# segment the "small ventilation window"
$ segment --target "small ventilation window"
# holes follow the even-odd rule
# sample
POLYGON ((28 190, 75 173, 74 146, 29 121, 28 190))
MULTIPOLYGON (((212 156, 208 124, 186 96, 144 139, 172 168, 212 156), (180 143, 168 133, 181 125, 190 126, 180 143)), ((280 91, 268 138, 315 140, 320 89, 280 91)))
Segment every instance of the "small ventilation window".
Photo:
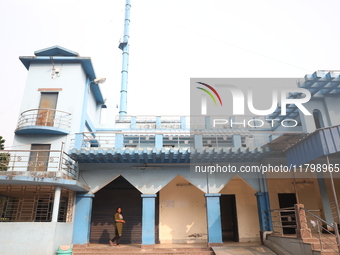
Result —
POLYGON ((324 126, 324 124, 321 112, 318 110, 314 110, 313 113, 314 122, 317 130, 318 129, 325 127, 324 126))

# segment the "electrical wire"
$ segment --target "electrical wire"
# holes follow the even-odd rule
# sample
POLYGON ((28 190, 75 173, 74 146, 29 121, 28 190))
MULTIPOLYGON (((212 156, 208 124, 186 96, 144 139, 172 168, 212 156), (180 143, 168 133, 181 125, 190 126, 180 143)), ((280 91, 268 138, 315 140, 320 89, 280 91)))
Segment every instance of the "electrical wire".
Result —
POLYGON ((151 13, 149 13, 139 9, 140 8, 135 8, 139 11, 143 13, 158 19, 162 21, 166 22, 170 24, 197 34, 219 42, 227 45, 253 54, 256 55, 287 65, 306 71, 311 72, 312 74, 313 71, 287 62, 268 56, 264 54, 253 51, 236 45, 225 41, 205 34, 188 28, 181 25, 177 24, 165 19, 163 19, 151 13))

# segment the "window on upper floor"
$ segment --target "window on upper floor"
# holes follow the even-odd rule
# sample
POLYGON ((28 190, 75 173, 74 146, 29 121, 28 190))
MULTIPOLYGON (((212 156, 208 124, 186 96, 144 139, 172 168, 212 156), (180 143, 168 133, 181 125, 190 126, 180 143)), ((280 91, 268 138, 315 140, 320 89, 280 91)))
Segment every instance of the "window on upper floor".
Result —
POLYGON ((313 112, 314 124, 315 122, 316 129, 323 128, 324 126, 324 124, 321 112, 319 110, 315 109, 313 112))

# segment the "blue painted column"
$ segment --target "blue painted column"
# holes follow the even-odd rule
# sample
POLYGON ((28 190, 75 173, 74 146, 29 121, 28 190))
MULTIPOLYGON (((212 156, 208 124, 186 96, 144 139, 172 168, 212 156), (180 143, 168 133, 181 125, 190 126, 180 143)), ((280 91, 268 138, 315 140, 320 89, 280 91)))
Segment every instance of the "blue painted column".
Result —
POLYGON ((131 118, 131 122, 130 127, 132 129, 136 129, 136 116, 132 116, 131 118))
POLYGON ((161 127, 161 116, 156 116, 156 129, 160 129, 161 127))
POLYGON ((267 192, 257 192, 259 193, 255 193, 255 195, 257 199, 258 213, 260 226, 260 230, 261 232, 266 231, 272 231, 271 213, 265 211, 270 210, 269 195, 269 193, 267 192))
POLYGON ((240 148, 242 145, 241 139, 241 135, 235 134, 232 136, 232 141, 234 149, 235 148, 240 148))
POLYGON ((185 116, 182 116, 180 117, 181 129, 186 129, 186 117, 185 116))
POLYGON ((211 120, 210 116, 206 116, 205 119, 205 128, 209 129, 210 128, 211 128, 210 118, 211 120))
POLYGON ((158 151, 159 150, 163 148, 163 135, 161 134, 156 134, 155 137, 155 147, 158 151))
POLYGON ((89 243, 90 237, 91 216, 92 214, 92 202, 94 195, 95 194, 77 194, 76 197, 76 205, 74 221, 73 240, 72 239, 73 244, 84 244, 89 243))
POLYGON ((73 147, 78 150, 80 150, 83 146, 83 141, 84 137, 83 133, 76 133, 75 136, 74 146, 73 147))
POLYGON ((141 195, 142 199, 142 245, 154 245, 155 243, 155 198, 158 196, 155 194, 143 194, 141 195))
POLYGON ((221 219, 220 202, 220 198, 221 194, 217 193, 213 193, 215 194, 205 194, 206 199, 207 215, 208 238, 208 246, 214 246, 221 245, 222 243, 222 230, 221 219))
POLYGON ((193 145, 194 149, 200 148, 203 148, 203 139, 202 135, 194 135, 194 147, 193 145))
POLYGON ((124 135, 122 134, 116 134, 115 141, 115 149, 122 149, 124 146, 124 135))

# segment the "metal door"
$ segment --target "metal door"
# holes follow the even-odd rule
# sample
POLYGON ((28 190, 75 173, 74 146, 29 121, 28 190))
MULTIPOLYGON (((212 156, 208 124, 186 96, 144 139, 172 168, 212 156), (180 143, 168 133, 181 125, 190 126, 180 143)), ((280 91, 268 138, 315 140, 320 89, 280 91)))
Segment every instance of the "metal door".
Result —
POLYGON ((54 126, 55 111, 57 103, 58 95, 58 93, 41 93, 41 98, 38 112, 36 125, 39 126, 54 126))

